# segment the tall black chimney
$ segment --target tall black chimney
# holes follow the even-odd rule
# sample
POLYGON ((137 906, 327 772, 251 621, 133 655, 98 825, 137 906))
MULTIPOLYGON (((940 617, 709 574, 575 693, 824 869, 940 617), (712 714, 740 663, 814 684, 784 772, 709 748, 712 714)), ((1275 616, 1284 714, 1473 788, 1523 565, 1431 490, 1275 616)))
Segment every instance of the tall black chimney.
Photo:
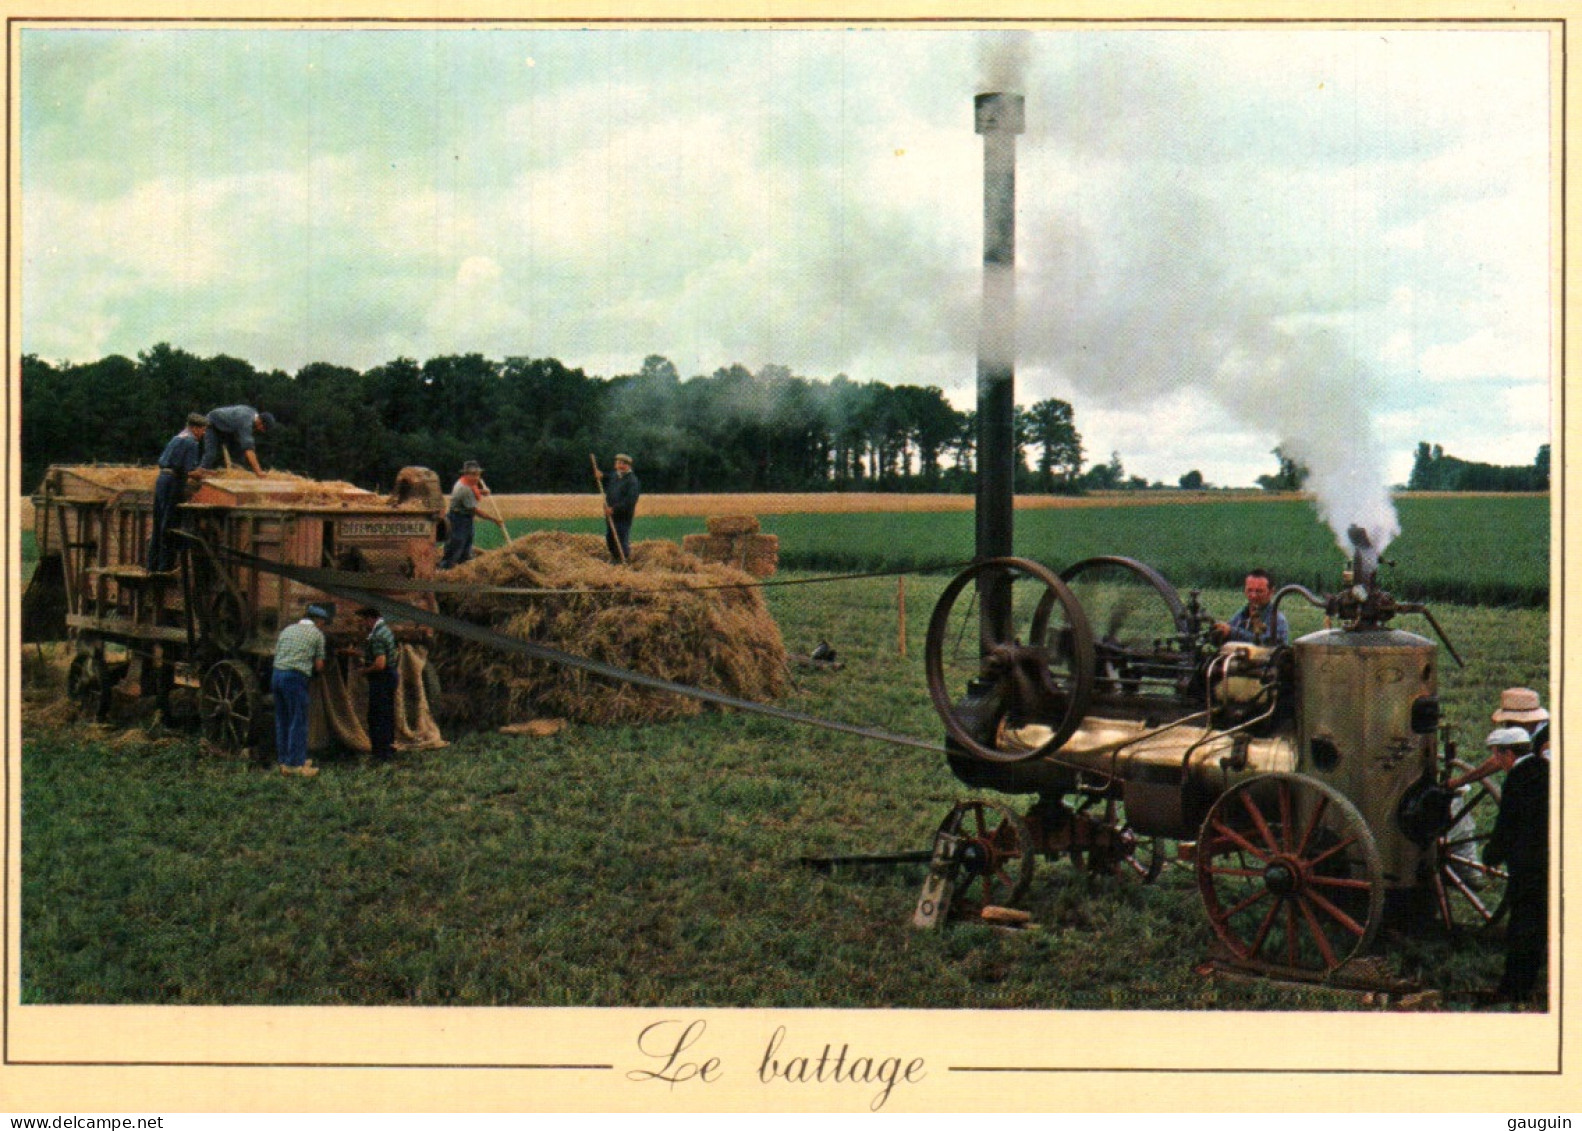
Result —
MULTIPOLYGON (((1024 131, 1024 97, 1016 93, 983 93, 975 98, 976 132, 984 136, 984 272, 978 360, 978 460, 975 555, 980 558, 1008 556, 1012 554, 1015 456, 1014 423, 1015 403, 1014 374, 1016 302, 1015 272, 1015 138, 1024 131)), ((995 627, 1009 625, 1010 590, 987 575, 981 575, 979 597, 985 638, 1000 639, 1003 633, 995 627)))

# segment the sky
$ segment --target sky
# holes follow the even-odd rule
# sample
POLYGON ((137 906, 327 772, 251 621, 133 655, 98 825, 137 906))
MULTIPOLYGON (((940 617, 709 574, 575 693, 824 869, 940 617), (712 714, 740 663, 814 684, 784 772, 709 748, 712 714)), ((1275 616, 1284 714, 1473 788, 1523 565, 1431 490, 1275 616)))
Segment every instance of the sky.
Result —
POLYGON ((22 350, 53 362, 136 355, 159 342, 293 372, 315 360, 359 368, 454 353, 555 358, 598 377, 635 372, 656 353, 686 376, 783 364, 800 376, 939 386, 962 409, 975 404, 982 275, 983 141, 974 132, 973 95, 992 88, 1025 94, 1027 131, 1017 139, 1016 400, 1068 399, 1091 462, 1118 452, 1127 473, 1171 484, 1194 468, 1216 485, 1248 485, 1276 468, 1276 444, 1313 465, 1347 513, 1382 531, 1380 485, 1405 482, 1419 440, 1467 460, 1526 465, 1549 438, 1553 340, 1551 79, 1549 34, 1527 26, 1240 25, 1175 30, 1054 25, 1007 32, 953 28, 315 28, 27 28, 20 33, 22 350))

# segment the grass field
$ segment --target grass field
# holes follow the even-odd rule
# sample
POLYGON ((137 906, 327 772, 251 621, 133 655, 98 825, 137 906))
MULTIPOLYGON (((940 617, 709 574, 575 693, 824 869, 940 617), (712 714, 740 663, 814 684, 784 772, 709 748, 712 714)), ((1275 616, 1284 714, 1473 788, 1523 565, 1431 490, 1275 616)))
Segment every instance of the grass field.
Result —
MULTIPOLYGON (((1252 495, 1225 500, 1210 495, 1191 504, 1141 500, 1019 509, 1015 519, 1014 552, 1058 569, 1088 556, 1117 553, 1151 564, 1183 591, 1192 587, 1237 587, 1250 565, 1263 565, 1281 582, 1292 581, 1323 592, 1336 587, 1346 558, 1307 500, 1252 495)), ((1402 535, 1388 548, 1381 579, 1400 599, 1540 607, 1549 601, 1549 502, 1547 496, 1434 496, 1398 499, 1402 535)), ((974 520, 971 510, 926 511, 913 509, 860 512, 840 509, 789 513, 768 510, 760 516, 764 532, 779 536, 782 566, 810 572, 940 568, 963 563, 974 555, 974 520)), ((649 515, 640 510, 634 537, 675 539, 704 529, 699 515, 649 515)), ((545 517, 552 509, 546 505, 512 523, 513 530, 550 527, 598 533, 600 520, 545 517)), ((721 500, 719 514, 753 510, 753 499, 721 500)))
MULTIPOLYGON (((246 762, 207 755, 190 736, 27 724, 24 739, 22 994, 24 1002, 778 1006, 1089 1009, 1352 1009, 1359 1001, 1337 993, 1215 981, 1193 973, 1211 939, 1189 871, 1171 866, 1156 885, 1091 876, 1042 861, 1026 903, 1039 929, 1010 935, 978 924, 927 934, 907 926, 922 874, 917 866, 814 874, 794 864, 799 855, 884 852, 927 847, 944 812, 970 794, 936 754, 741 714, 712 713, 691 722, 649 727, 573 728, 547 740, 473 734, 385 769, 331 754, 319 779, 288 781, 246 762)), ((774 611, 793 651, 827 638, 847 665, 841 671, 802 671, 783 706, 936 741, 941 732, 922 685, 920 645, 939 578, 909 578, 906 657, 899 655, 895 578, 769 589, 774 611)), ((1464 672, 1446 663, 1442 690, 1450 722, 1475 743, 1486 729, 1492 687, 1548 684, 1547 612, 1441 605, 1434 611, 1470 661, 1464 672)), ((1453 995, 1492 984, 1502 960, 1498 938, 1389 934, 1379 947, 1390 969, 1453 995)), ((1312 610, 1292 610, 1296 633, 1316 627, 1312 610)), ((1235 591, 1208 592, 1211 607, 1232 608, 1235 591)))

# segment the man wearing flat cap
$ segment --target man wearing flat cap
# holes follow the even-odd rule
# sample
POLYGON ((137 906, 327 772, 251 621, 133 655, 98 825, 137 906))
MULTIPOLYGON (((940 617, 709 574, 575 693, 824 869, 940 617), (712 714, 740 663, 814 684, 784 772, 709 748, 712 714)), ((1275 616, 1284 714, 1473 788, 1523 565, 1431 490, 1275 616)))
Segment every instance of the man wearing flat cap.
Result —
POLYGON ((614 456, 614 474, 605 482, 606 544, 612 561, 627 563, 631 558, 630 533, 641 491, 640 483, 632 469, 633 461, 629 454, 619 453, 614 456))
POLYGON ((201 467, 200 446, 208 426, 206 418, 197 412, 187 416, 185 427, 168 442, 158 461, 159 470, 154 489, 152 529, 145 562, 148 573, 167 572, 175 567, 175 547, 168 544, 166 536, 179 504, 184 501, 189 478, 198 479, 208 473, 201 467))
POLYGON ((202 467, 206 469, 215 469, 220 465, 222 449, 231 463, 245 462, 257 476, 264 477, 256 452, 255 433, 264 433, 276 428, 276 419, 270 412, 261 412, 248 405, 232 405, 211 410, 207 415, 208 430, 204 438, 202 467))
MULTIPOLYGON (((448 533, 439 569, 447 570, 472 558, 475 520, 482 499, 491 493, 481 478, 483 470, 478 460, 467 460, 451 492, 447 517, 448 533)), ((497 525, 509 541, 506 525, 502 518, 486 516, 497 525)))
POLYGON ((330 609, 316 603, 307 606, 301 619, 280 631, 274 653, 271 685, 276 732, 277 755, 280 773, 287 776, 315 777, 319 771, 307 758, 310 679, 323 669, 326 656, 326 642, 321 628, 333 618, 330 609))
POLYGON ((1504 788, 1493 832, 1483 850, 1484 863, 1506 866, 1508 877, 1506 904, 1509 912, 1504 973, 1497 991, 1501 998, 1517 1002, 1532 1000, 1539 988, 1538 981, 1546 957, 1548 914, 1548 851, 1549 757, 1533 751, 1531 736, 1520 726, 1504 725, 1493 730, 1485 741, 1491 756, 1505 772, 1504 788))

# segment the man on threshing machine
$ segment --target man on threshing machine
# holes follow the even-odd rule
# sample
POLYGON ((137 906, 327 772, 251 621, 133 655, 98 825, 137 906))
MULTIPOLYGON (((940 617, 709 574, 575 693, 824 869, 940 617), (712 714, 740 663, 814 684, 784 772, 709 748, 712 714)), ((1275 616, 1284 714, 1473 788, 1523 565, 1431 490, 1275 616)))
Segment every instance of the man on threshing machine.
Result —
POLYGON ((208 429, 204 437, 202 465, 203 469, 215 469, 220 465, 222 449, 227 460, 232 463, 245 462, 257 476, 264 477, 256 452, 255 434, 273 430, 276 426, 276 418, 270 412, 260 412, 249 405, 235 405, 213 409, 206 415, 208 429))
MULTIPOLYGON (((439 569, 445 570, 466 562, 472 557, 475 519, 482 499, 492 494, 482 480, 482 466, 477 460, 467 460, 451 492, 447 517, 449 531, 439 569)), ((486 517, 498 525, 503 535, 509 538, 505 522, 498 514, 486 517)))
POLYGON ((175 568, 175 551, 166 541, 166 535, 178 505, 184 501, 189 478, 199 479, 208 473, 201 464, 200 446, 208 427, 207 417, 191 412, 182 431, 170 440, 158 460, 159 473, 154 487, 152 529, 146 560, 146 568, 149 573, 169 572, 175 568))

